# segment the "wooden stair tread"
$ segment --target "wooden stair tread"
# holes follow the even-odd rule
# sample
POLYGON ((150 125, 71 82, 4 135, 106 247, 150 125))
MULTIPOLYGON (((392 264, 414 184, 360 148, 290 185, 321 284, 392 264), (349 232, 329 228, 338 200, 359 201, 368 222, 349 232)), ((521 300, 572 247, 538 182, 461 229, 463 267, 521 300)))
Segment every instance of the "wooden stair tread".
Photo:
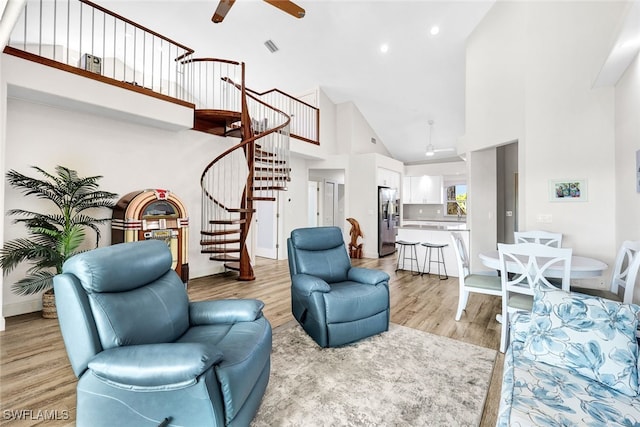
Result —
POLYGON ((214 122, 221 122, 228 126, 236 122, 241 120, 241 112, 227 110, 209 109, 197 109, 194 111, 196 116, 209 121, 214 122))
POLYGON ((262 180, 281 181, 287 181, 288 177, 284 175, 257 175, 259 176, 254 176, 254 180, 262 180))
POLYGON ((216 236, 241 233, 240 232, 242 231, 239 229, 225 229, 227 230, 207 231, 201 231, 201 235, 208 236, 216 236))
POLYGON ((208 258, 211 260, 225 262, 229 262, 227 261, 234 262, 239 262, 240 258, 236 256, 222 255, 213 255, 208 258))
POLYGON ((231 219, 227 220, 209 220, 209 224, 228 225, 238 224, 242 224, 246 223, 246 219, 231 219))
POLYGON ((264 157, 266 157, 271 158, 276 156, 277 154, 272 152, 266 151, 256 148, 254 156, 257 158, 264 157))
POLYGON ((274 197, 251 197, 250 200, 255 201, 276 201, 276 198, 274 197))
POLYGON ((285 174, 290 172, 290 168, 283 168, 263 167, 256 167, 253 169, 257 172, 278 173, 283 173, 285 174))
POLYGON ((230 263, 225 263, 225 268, 235 271, 240 271, 240 266, 239 262, 228 262, 230 263))
POLYGON ((232 213, 255 213, 256 211, 255 209, 239 208, 227 208, 226 211, 232 213))
POLYGON ((272 191, 270 190, 277 191, 286 191, 287 189, 287 187, 281 186, 265 186, 255 187, 255 186, 251 188, 255 191, 272 191))
POLYGON ((218 239, 200 240, 200 245, 202 246, 215 245, 221 245, 232 244, 241 243, 241 240, 238 238, 228 239, 224 238, 220 238, 218 239))
POLYGON ((228 127, 241 119, 241 112, 224 110, 204 109, 196 109, 194 112, 194 125, 192 129, 221 136, 226 136, 228 127))
POLYGON ((222 254, 235 253, 239 253, 241 249, 239 248, 207 248, 205 249, 201 249, 201 253, 214 254, 222 254))
POLYGON ((289 163, 285 160, 276 159, 270 158, 255 158, 255 161, 260 163, 267 164, 276 164, 281 165, 289 163))

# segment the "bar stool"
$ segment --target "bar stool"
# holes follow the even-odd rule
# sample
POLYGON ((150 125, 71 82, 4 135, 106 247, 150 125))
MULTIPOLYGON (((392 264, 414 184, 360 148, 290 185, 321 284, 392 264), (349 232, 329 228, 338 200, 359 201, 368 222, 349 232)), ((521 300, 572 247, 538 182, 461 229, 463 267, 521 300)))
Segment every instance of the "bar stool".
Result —
POLYGON ((417 256, 417 246, 420 242, 412 242, 401 240, 395 242, 400 246, 398 252, 397 266, 395 271, 401 270, 405 270, 405 261, 410 259, 410 270, 412 273, 412 275, 420 275, 419 266, 419 262, 417 256), (416 271, 413 270, 413 264, 414 260, 416 265, 416 271), (409 256, 407 256, 406 251, 407 246, 409 249, 409 256), (402 269, 400 266, 400 261, 402 258, 402 269))
POLYGON ((422 274, 430 274, 431 263, 436 263, 438 268, 438 276, 440 280, 444 280, 448 279, 448 275, 446 271, 446 266, 444 261, 444 257, 443 248, 449 245, 447 244, 433 244, 428 242, 420 244, 426 248, 422 274), (432 260, 432 252, 435 248, 437 256, 437 260, 432 260), (441 264, 444 270, 444 275, 441 275, 440 270, 440 266, 441 264), (428 268, 425 268, 427 264, 427 258, 428 260, 428 268))

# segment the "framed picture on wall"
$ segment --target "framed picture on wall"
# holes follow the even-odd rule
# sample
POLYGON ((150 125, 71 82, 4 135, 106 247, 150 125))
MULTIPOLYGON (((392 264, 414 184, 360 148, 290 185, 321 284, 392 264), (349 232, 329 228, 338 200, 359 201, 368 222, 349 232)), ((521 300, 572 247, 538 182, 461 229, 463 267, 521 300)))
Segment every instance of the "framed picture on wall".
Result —
POLYGON ((560 180, 549 180, 549 200, 555 202, 568 202, 587 201, 588 191, 586 179, 564 179, 560 180))

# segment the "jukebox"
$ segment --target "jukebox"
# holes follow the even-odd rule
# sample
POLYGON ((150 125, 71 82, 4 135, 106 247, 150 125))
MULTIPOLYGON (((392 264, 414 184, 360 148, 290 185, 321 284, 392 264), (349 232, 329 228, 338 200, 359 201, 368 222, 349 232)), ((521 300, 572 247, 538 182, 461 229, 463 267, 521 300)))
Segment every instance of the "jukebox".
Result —
POLYGON ((180 200, 168 190, 156 189, 134 191, 122 197, 117 203, 112 216, 112 244, 150 239, 157 239, 165 241, 171 250, 173 261, 172 266, 186 285, 188 278, 188 216, 183 204, 180 200))

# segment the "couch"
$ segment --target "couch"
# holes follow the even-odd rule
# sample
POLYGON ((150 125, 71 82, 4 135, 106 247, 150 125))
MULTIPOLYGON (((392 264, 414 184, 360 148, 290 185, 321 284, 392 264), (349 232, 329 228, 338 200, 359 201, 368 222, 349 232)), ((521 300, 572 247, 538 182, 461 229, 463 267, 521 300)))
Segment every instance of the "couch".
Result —
POLYGON ((557 290, 536 290, 532 312, 519 312, 512 319, 510 344, 505 354, 502 390, 497 426, 638 426, 640 422, 640 398, 638 394, 638 344, 636 336, 640 307, 585 295, 557 290))
POLYGON ((262 314, 263 302, 256 300, 222 300, 189 302, 184 283, 171 267, 173 257, 165 242, 157 240, 117 244, 75 255, 64 263, 63 273, 53 277, 58 315, 63 338, 73 371, 78 378, 76 425, 81 426, 157 426, 161 424, 174 426, 248 426, 257 411, 269 380, 272 333, 270 324, 262 314))
POLYGON ((305 331, 320 347, 335 347, 347 344, 388 330, 390 317, 389 275, 383 271, 352 266, 346 248, 342 232, 338 227, 313 227, 293 230, 288 241, 288 256, 291 279, 291 294, 292 314, 305 331))

